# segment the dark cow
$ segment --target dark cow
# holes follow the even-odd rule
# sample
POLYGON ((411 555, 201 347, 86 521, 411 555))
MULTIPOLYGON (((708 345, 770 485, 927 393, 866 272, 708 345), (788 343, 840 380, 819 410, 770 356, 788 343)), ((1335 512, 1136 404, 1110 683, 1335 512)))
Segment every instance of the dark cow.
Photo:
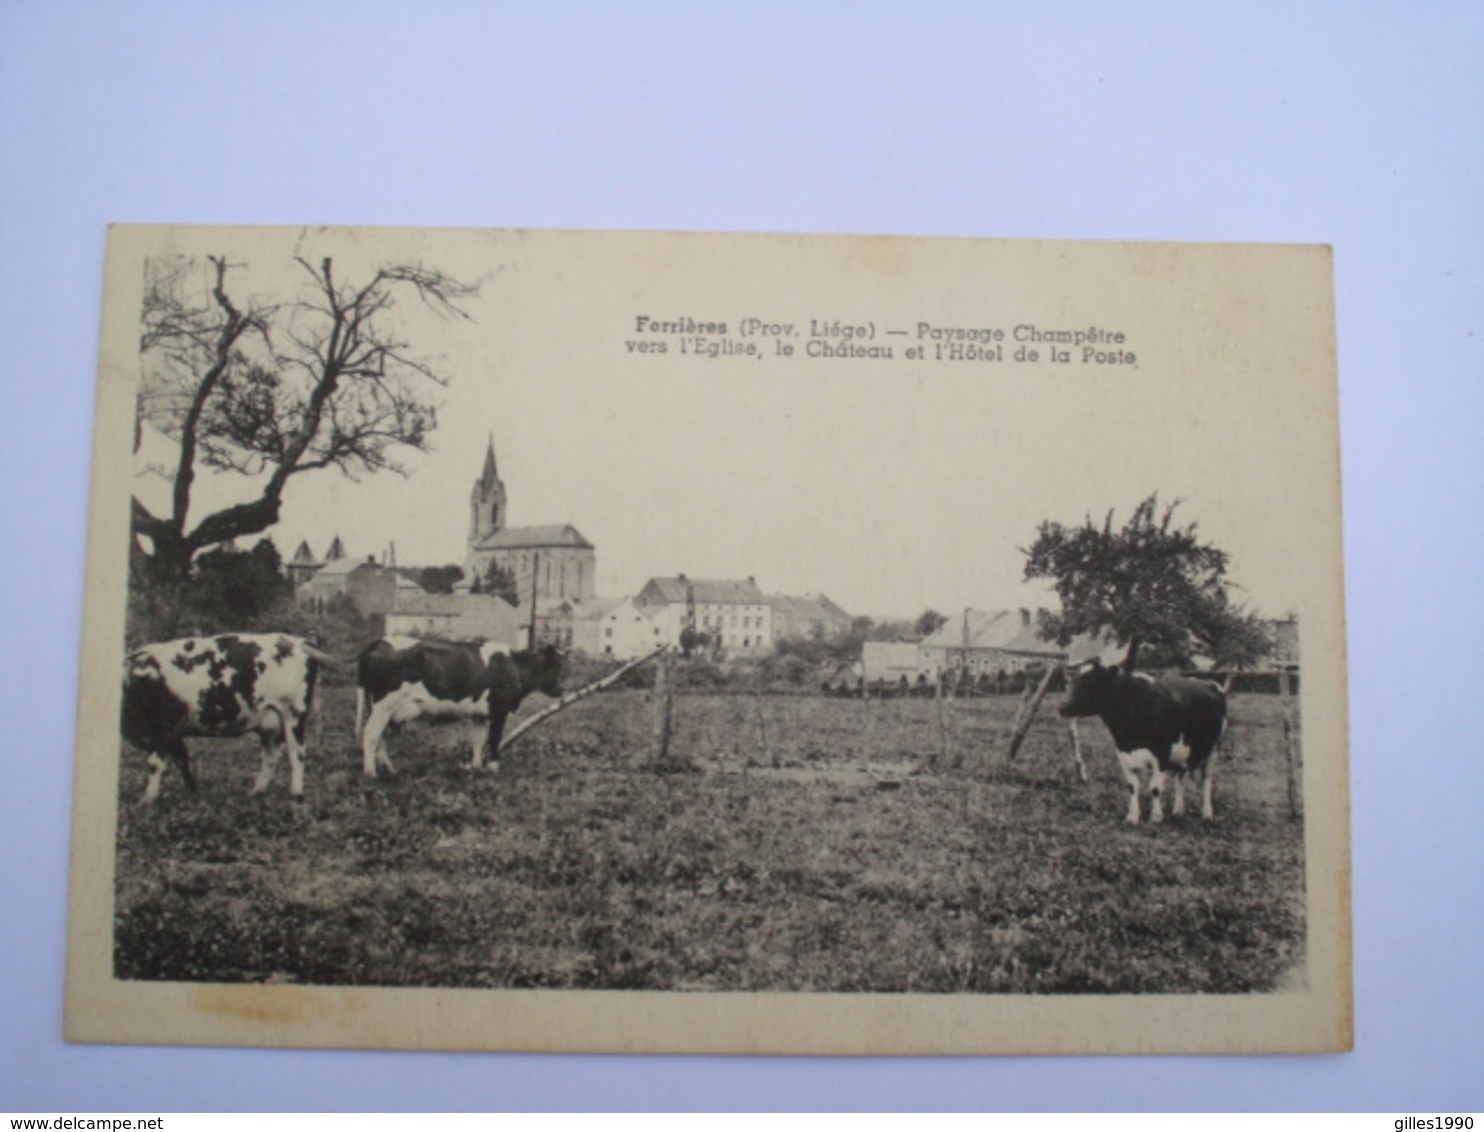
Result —
POLYGON ((124 665, 121 729, 124 740, 148 753, 152 773, 142 800, 151 803, 157 798, 167 758, 178 767, 191 793, 198 790, 184 736, 233 737, 256 731, 262 742, 262 765, 251 792, 265 791, 284 748, 290 759, 290 794, 302 794, 305 727, 320 661, 332 659, 300 639, 278 634, 238 635, 184 639, 145 646, 129 655, 124 665))
POLYGON ((1174 676, 1156 678, 1103 667, 1095 659, 1077 679, 1059 713, 1066 718, 1100 716, 1112 735, 1130 793, 1127 821, 1136 824, 1140 821, 1141 770, 1148 770, 1151 799, 1150 822, 1163 820, 1162 795, 1166 775, 1173 772, 1175 785, 1174 815, 1183 813, 1185 775, 1202 784, 1202 818, 1212 819, 1211 775, 1216 749, 1226 726, 1225 693, 1214 683, 1174 676))
POLYGON ((370 710, 362 733, 363 771, 367 777, 376 777, 378 763, 393 772, 384 737, 387 726, 424 716, 489 721, 484 734, 476 723, 470 734, 472 768, 482 767, 487 746, 492 769, 497 769, 500 743, 506 720, 528 694, 537 690, 553 698, 561 695, 562 658, 556 647, 549 644, 528 652, 511 652, 504 646, 389 637, 364 649, 358 663, 358 728, 364 711, 370 710))

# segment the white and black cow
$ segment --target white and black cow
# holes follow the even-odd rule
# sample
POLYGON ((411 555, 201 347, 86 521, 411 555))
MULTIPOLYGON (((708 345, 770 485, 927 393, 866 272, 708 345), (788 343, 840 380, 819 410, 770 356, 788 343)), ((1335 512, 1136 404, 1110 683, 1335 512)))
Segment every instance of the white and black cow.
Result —
POLYGON ((388 637, 364 649, 358 661, 358 727, 364 711, 370 709, 362 734, 363 772, 375 778, 378 764, 393 772, 385 741, 386 726, 422 717, 464 719, 471 723, 472 768, 482 768, 487 747, 492 769, 497 768, 500 743, 507 718, 530 692, 539 691, 551 697, 561 696, 562 656, 553 645, 511 653, 504 645, 463 643, 388 637), (478 724, 487 719, 487 730, 478 724))
POLYGON ((1151 799, 1150 822, 1163 820, 1162 795, 1167 775, 1173 774, 1175 788, 1174 815, 1183 813, 1185 776, 1202 784, 1202 818, 1209 820, 1214 816, 1211 794, 1211 775, 1217 747, 1226 726, 1225 693, 1215 683, 1175 676, 1152 677, 1141 674, 1127 674, 1114 667, 1103 667, 1095 659, 1077 678, 1059 712, 1065 718, 1100 716, 1112 735, 1129 791, 1127 821, 1136 824, 1140 821, 1141 771, 1148 770, 1151 799))
POLYGON ((262 762, 252 793, 266 790, 284 748, 289 754, 291 795, 302 794, 305 724, 312 701, 319 661, 332 659, 300 639, 280 634, 236 634, 178 640, 148 645, 130 654, 124 665, 121 729, 124 740, 148 753, 151 773, 142 801, 156 800, 167 759, 178 767, 191 793, 198 791, 184 737, 233 737, 256 731, 262 742, 262 762))

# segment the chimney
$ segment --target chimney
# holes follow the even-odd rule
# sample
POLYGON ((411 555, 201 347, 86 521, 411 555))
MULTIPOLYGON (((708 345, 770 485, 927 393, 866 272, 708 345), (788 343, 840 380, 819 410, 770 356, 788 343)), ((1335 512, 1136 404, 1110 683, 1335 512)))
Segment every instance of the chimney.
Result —
POLYGON ((1023 629, 1029 629, 1031 626, 1031 611, 1028 609, 1022 609, 1020 612, 1020 627, 1023 629))
POLYGON ((679 573, 677 580, 682 584, 687 582, 687 576, 683 573, 679 573))

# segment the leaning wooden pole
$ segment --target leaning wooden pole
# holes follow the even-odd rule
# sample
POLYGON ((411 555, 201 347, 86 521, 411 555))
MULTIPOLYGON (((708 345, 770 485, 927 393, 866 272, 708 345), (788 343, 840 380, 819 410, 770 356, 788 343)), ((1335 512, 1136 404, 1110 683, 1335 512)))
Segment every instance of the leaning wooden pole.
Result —
POLYGON ((652 660, 664 652, 662 648, 630 662, 599 680, 580 689, 567 694, 510 730, 504 737, 500 746, 500 751, 505 751, 520 737, 530 729, 585 698, 611 685, 627 672, 652 660))
POLYGON ((1056 665, 1049 665, 1039 685, 1030 699, 1024 706, 1012 733, 1008 756, 1011 761, 1016 757, 1033 721, 1041 702, 1044 698, 1058 669, 1056 665))

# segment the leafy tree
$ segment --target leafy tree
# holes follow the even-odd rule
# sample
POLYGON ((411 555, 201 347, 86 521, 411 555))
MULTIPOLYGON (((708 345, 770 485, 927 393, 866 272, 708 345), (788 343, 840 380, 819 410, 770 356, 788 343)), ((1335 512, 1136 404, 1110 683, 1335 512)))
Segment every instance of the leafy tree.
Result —
POLYGON ((131 507, 132 530, 148 539, 150 570, 158 580, 181 581, 198 551, 218 543, 263 531, 278 521, 283 490, 290 476, 333 466, 350 476, 399 468, 397 448, 425 449, 437 415, 426 388, 447 383, 398 336, 391 313, 400 299, 414 296, 440 316, 468 318, 459 305, 478 289, 422 265, 386 265, 358 284, 337 277, 330 257, 314 266, 302 258, 303 289, 286 303, 266 305, 234 298, 228 287, 229 263, 215 255, 204 261, 174 257, 147 262, 140 339, 142 378, 136 416, 136 442, 146 419, 178 441, 169 512, 156 515, 135 497, 131 507), (266 478, 256 498, 195 518, 189 514, 196 477, 200 466, 266 478))
POLYGON ((928 608, 917 618, 914 624, 914 630, 917 635, 924 638, 934 633, 947 621, 947 617, 934 609, 928 608))
POLYGON ((198 556, 194 564, 189 592, 190 600, 207 620, 230 626, 250 625, 275 604, 289 596, 290 586, 283 573, 281 557, 271 539, 263 538, 248 552, 226 547, 217 547, 198 556))
POLYGON ((433 594, 449 594, 453 592, 454 586, 464 578, 464 571, 460 566, 453 564, 440 566, 416 568, 410 576, 426 591, 433 594))
POLYGON ((504 598, 512 604, 518 604, 518 585, 514 570, 502 566, 498 561, 490 560, 482 576, 476 579, 475 591, 504 598))
POLYGON ((1077 634, 1110 635, 1127 650, 1125 669, 1132 672, 1143 647, 1182 664, 1198 652, 1230 664, 1251 663, 1265 651, 1265 636, 1255 615, 1232 603, 1226 578, 1228 554, 1198 538, 1197 524, 1178 525, 1173 521, 1179 500, 1161 509, 1154 493, 1140 503, 1122 529, 1114 530, 1111 509, 1100 526, 1088 518, 1078 528, 1044 521, 1032 546, 1026 549, 1025 579, 1050 578, 1061 600, 1061 613, 1041 613, 1040 634, 1065 646, 1077 634))

